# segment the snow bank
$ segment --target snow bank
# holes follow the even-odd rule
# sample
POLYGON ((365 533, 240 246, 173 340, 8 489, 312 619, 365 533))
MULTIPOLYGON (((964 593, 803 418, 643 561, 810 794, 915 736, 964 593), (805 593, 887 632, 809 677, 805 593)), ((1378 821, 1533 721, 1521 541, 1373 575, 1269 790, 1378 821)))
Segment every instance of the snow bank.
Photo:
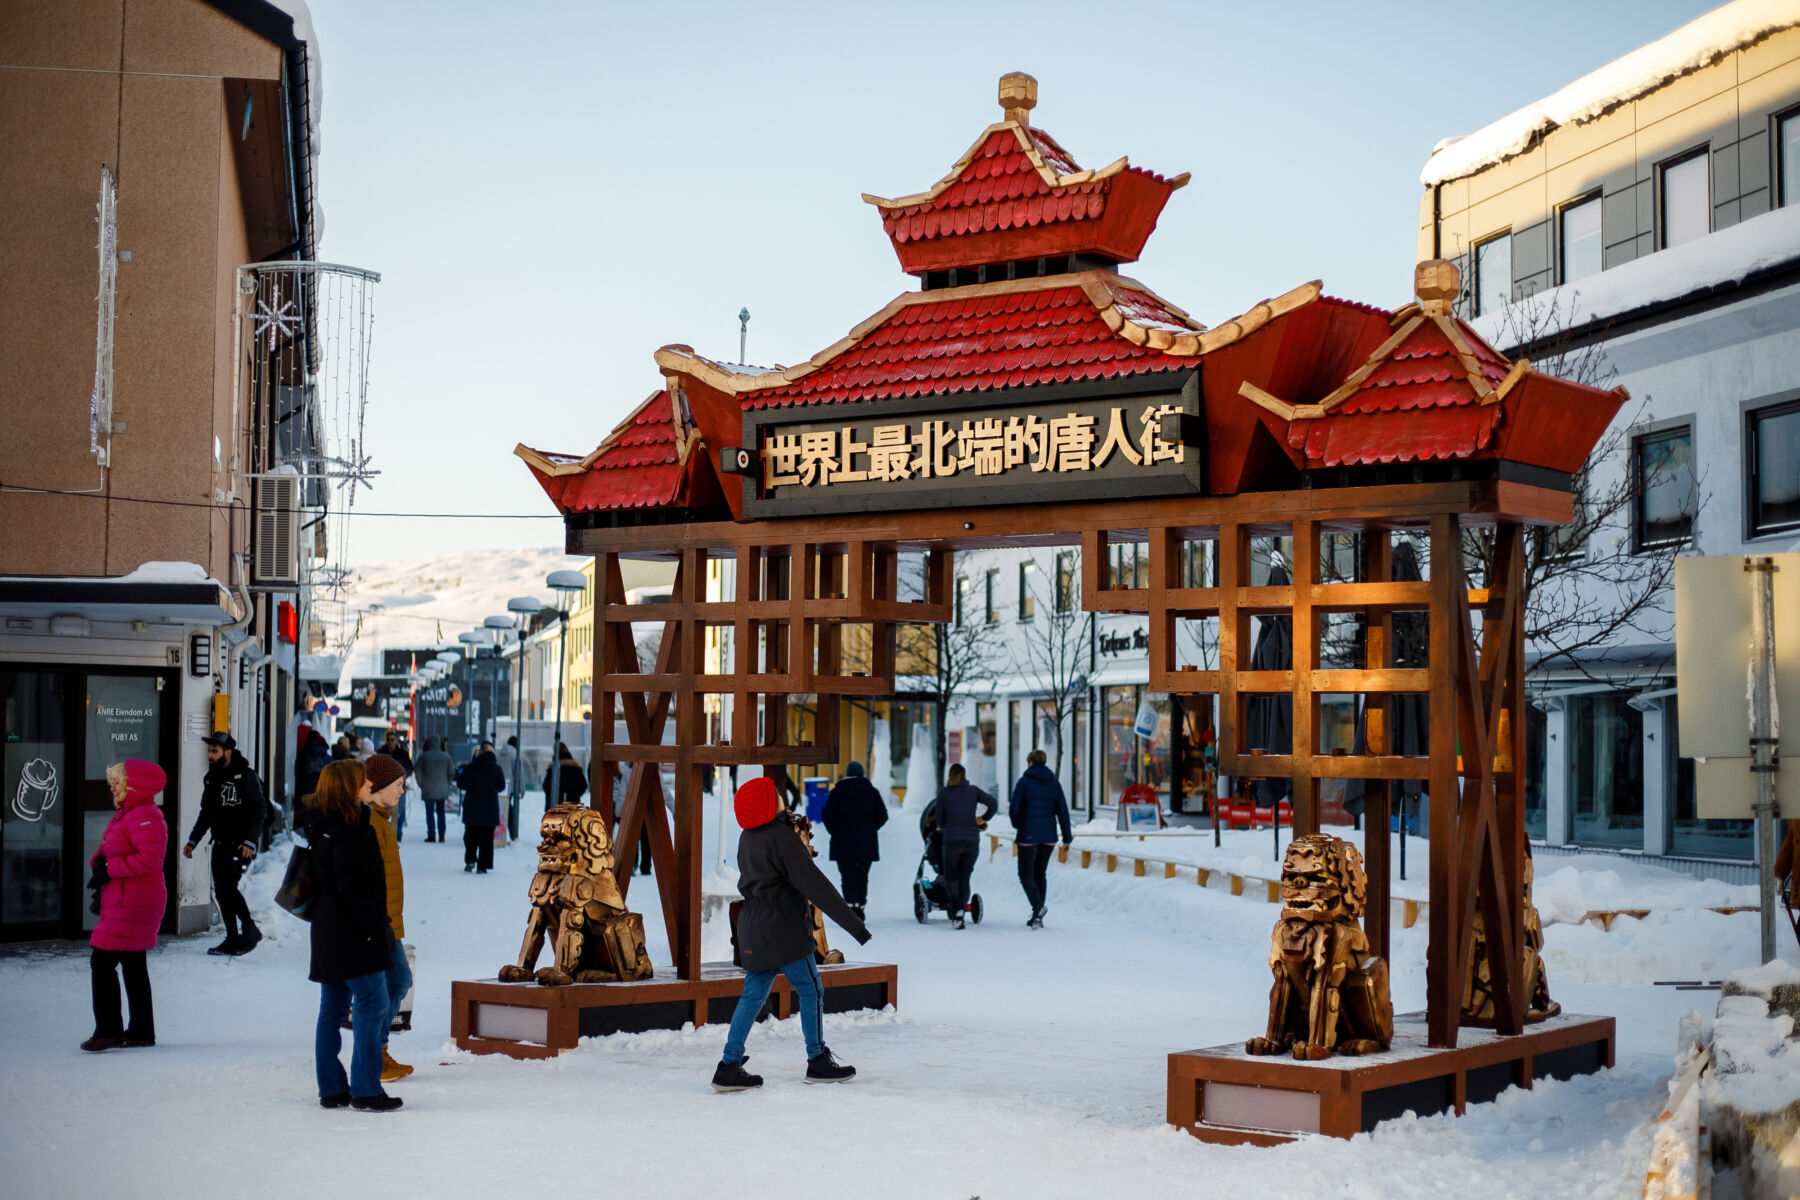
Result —
POLYGON ((1421 182, 1427 187, 1466 175, 1517 154, 1529 146, 1533 138, 1556 127, 1587 121, 1776 31, 1800 25, 1800 11, 1791 0, 1738 0, 1715 10, 1569 84, 1552 95, 1525 106, 1469 135, 1442 140, 1421 173, 1421 182))
POLYGON ((1752 1195, 1800 1195, 1800 1042, 1795 1041, 1795 1013, 1800 1010, 1800 968, 1778 961, 1727 976, 1714 1020, 1711 1048, 1712 1068, 1702 1080, 1702 1114, 1724 1154, 1736 1164, 1752 1195))
POLYGON ((1503 349, 1533 322, 1519 318, 1531 306, 1555 307, 1557 328, 1572 328, 1621 315, 1657 303, 1678 299, 1700 290, 1734 284, 1757 271, 1800 259, 1800 206, 1789 206, 1765 213, 1671 249, 1662 250, 1590 276, 1578 282, 1544 290, 1469 322, 1477 332, 1492 345, 1503 349))

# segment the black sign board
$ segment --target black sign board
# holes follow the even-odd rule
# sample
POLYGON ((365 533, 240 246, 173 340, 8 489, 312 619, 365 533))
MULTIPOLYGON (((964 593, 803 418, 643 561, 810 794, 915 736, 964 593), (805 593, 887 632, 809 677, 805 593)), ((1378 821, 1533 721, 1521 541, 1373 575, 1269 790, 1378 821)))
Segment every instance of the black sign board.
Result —
POLYGON ((1008 389, 962 397, 942 396, 761 411, 745 414, 745 444, 756 449, 759 470, 745 480, 746 516, 762 517, 884 511, 1143 496, 1202 494, 1204 488, 1198 371, 1180 375, 1008 389))

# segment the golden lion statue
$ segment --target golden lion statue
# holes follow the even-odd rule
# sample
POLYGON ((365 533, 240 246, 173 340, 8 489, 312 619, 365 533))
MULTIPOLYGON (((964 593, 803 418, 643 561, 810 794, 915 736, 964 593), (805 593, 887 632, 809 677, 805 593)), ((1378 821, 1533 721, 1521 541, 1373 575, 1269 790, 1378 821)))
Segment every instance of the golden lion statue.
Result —
MULTIPOLYGON (((1523 966, 1526 983, 1526 1023, 1533 1023, 1558 1015, 1561 1005, 1550 997, 1542 951, 1544 939, 1541 917, 1532 899, 1534 867, 1528 854, 1523 865, 1523 966)), ((1495 1011, 1488 958, 1485 921, 1477 904, 1473 920, 1471 956, 1462 999, 1462 1024, 1490 1027, 1495 1024, 1495 1011)))
POLYGON ((1270 964, 1274 975, 1266 1036, 1248 1040, 1245 1051, 1256 1056, 1290 1052, 1299 1060, 1320 1060, 1332 1054, 1363 1055, 1386 1049, 1392 1040, 1393 1016, 1386 961, 1369 954, 1370 945, 1358 922, 1366 901, 1366 880, 1359 852, 1351 843, 1324 834, 1296 837, 1285 852, 1280 887, 1284 908, 1273 930, 1270 964))
POLYGON ((546 986, 648 979, 654 972, 646 951, 641 916, 627 911, 616 881, 610 835, 603 817, 595 810, 579 804, 562 804, 549 809, 542 819, 538 869, 530 885, 531 912, 518 962, 501 967, 498 978, 504 982, 536 981, 546 986), (547 936, 553 944, 554 964, 532 973, 547 936))

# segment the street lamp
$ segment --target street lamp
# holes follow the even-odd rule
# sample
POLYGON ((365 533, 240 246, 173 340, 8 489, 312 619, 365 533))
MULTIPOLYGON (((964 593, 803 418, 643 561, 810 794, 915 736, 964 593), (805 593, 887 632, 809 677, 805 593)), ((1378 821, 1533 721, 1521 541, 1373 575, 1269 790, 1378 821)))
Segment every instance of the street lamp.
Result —
MULTIPOLYGON (((508 821, 509 837, 514 840, 518 838, 522 773, 522 739, 519 735, 518 706, 515 702, 515 725, 511 777, 508 782, 508 821)), ((517 631, 515 619, 507 615, 491 615, 484 619, 483 626, 492 635, 497 658, 502 658, 507 631, 517 631)), ((495 736, 498 737, 498 713, 496 707, 495 720, 495 736)), ((516 673, 522 676, 522 653, 516 673)), ((533 611, 538 602, 531 600, 533 611)))
MULTIPOLYGON (((462 654, 455 650, 443 650, 431 660, 440 672, 440 679, 450 687, 454 687, 455 668, 463 659, 462 654)), ((439 736, 447 743, 449 731, 452 724, 447 697, 443 713, 443 726, 439 736)))
MULTIPOLYGON (((488 640, 481 631, 472 630, 458 634, 457 641, 467 648, 466 653, 469 664, 470 700, 472 701, 478 680, 477 674, 479 667, 480 649, 488 640)), ((478 742, 485 740, 485 731, 478 726, 475 737, 478 742)))
POLYGON ((557 594, 557 613, 561 627, 559 635, 559 661, 556 716, 553 736, 550 790, 546 797, 546 807, 560 802, 560 772, 561 720, 565 687, 566 663, 567 606, 571 596, 578 595, 585 590, 587 583, 585 576, 579 571, 563 570, 550 573, 546 579, 546 586, 557 594))

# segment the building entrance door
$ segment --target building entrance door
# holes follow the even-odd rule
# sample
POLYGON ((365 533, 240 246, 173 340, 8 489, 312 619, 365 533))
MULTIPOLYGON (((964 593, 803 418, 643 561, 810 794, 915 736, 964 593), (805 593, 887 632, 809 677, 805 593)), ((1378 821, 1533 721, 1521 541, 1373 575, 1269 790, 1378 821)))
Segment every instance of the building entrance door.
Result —
MULTIPOLYGON (((0 941, 82 936, 96 924, 85 888, 89 862, 114 811, 105 776, 106 766, 132 757, 158 763, 169 774, 169 786, 158 802, 169 812, 168 798, 177 788, 174 675, 164 671, 115 668, 93 672, 45 665, 0 668, 0 804, 0 941)), ((176 831, 172 828, 165 873, 173 897, 176 831)))

